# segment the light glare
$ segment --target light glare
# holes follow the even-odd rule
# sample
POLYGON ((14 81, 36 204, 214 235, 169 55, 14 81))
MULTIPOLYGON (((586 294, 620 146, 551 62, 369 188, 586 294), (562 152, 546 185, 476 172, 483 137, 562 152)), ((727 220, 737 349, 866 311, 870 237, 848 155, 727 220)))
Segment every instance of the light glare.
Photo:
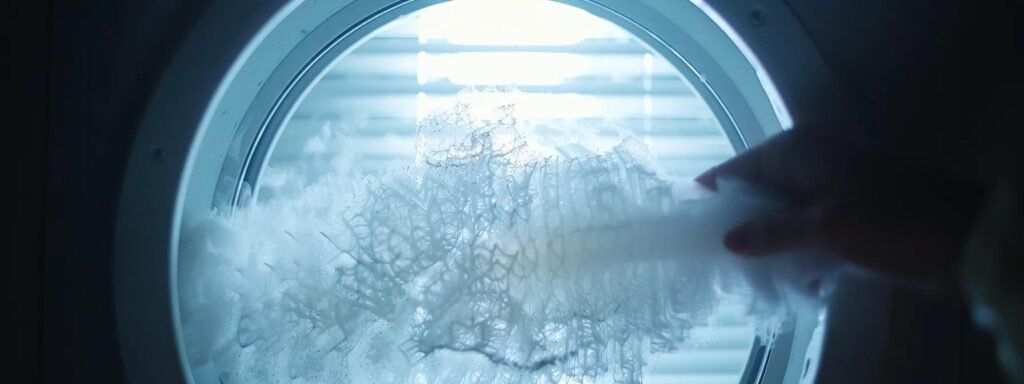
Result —
POLYGON ((515 105, 515 117, 530 120, 576 119, 595 115, 604 108, 603 103, 594 97, 571 93, 547 94, 543 93, 517 92, 468 92, 455 96, 433 96, 422 93, 418 94, 416 100, 417 116, 420 121, 428 116, 432 111, 448 109, 456 102, 463 103, 471 106, 474 117, 483 120, 490 118, 489 114, 493 114, 496 109, 504 105, 515 105))
POLYGON ((542 0, 456 0, 425 9, 419 16, 419 41, 424 42, 432 40, 442 40, 455 45, 539 46, 560 46, 577 44, 587 39, 600 38, 622 38, 622 32, 610 23, 571 6, 542 0))
POLYGON ((421 85, 433 79, 446 78, 457 85, 537 85, 552 86, 564 83, 565 79, 577 76, 589 69, 590 60, 582 55, 566 53, 526 52, 463 52, 451 54, 420 54, 418 58, 418 79, 421 85))

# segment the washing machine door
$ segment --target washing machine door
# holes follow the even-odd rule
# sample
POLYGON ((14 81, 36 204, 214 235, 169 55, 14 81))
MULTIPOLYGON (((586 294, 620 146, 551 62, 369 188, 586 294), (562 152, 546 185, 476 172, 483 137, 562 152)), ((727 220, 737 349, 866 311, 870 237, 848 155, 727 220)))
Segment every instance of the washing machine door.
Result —
MULTIPOLYGON (((359 0, 263 2, 221 1, 214 3, 192 30, 165 72, 144 116, 129 162, 119 205, 115 266, 117 314, 126 371, 133 382, 214 382, 225 378, 191 362, 183 331, 181 298, 196 279, 182 264, 183 231, 197 226, 214 211, 227 214, 259 201, 263 184, 289 126, 304 111, 303 104, 336 66, 384 27, 442 2, 431 0, 359 0)), ((636 38, 644 48, 678 72, 692 94, 699 97, 731 151, 742 151, 797 123, 847 113, 831 78, 797 20, 782 3, 629 0, 567 0, 558 2, 610 22, 636 38)), ((800 313, 777 332, 763 335, 744 359, 746 366, 733 381, 794 383, 813 380, 814 356, 821 344, 825 312, 800 313)))

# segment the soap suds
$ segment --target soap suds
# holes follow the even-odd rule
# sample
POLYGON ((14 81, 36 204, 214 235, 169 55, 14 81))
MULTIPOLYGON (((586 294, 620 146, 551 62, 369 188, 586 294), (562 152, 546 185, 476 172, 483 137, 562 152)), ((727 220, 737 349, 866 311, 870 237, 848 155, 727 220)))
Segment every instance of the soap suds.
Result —
POLYGON ((750 212, 772 206, 762 199, 713 197, 683 201, 670 183, 659 177, 655 158, 642 142, 628 137, 601 154, 570 145, 560 148, 531 141, 511 105, 490 108, 482 116, 466 103, 425 118, 418 131, 417 164, 356 183, 340 175, 329 176, 293 196, 276 198, 239 211, 230 217, 214 216, 183 234, 179 263, 179 285, 184 337, 192 367, 211 367, 220 382, 489 383, 642 382, 641 371, 649 354, 674 350, 712 312, 720 294, 716 284, 724 267, 747 288, 749 276, 766 276, 764 271, 725 265, 720 234, 750 212))

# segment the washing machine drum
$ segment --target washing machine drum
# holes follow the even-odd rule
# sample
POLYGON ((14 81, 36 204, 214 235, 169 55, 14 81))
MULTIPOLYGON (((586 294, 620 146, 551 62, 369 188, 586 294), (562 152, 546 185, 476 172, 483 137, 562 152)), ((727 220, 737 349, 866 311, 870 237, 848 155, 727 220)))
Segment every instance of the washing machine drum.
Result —
POLYGON ((780 315, 804 320, 782 322, 778 311, 750 317, 750 296, 708 260, 713 224, 690 226, 687 241, 665 243, 672 218, 695 209, 686 202, 701 195, 690 181, 699 172, 792 125, 793 117, 779 91, 799 100, 808 84, 777 83, 722 14, 703 3, 647 1, 458 0, 452 1, 295 1, 284 7, 215 3, 176 55, 146 113, 129 166, 120 209, 116 261, 118 314, 128 378, 142 382, 171 378, 199 382, 630 382, 655 381, 746 382, 805 374, 806 368, 789 370, 788 358, 804 359, 821 313, 780 315), (670 258, 660 249, 693 249, 670 258), (190 109, 174 100, 197 100, 190 109))

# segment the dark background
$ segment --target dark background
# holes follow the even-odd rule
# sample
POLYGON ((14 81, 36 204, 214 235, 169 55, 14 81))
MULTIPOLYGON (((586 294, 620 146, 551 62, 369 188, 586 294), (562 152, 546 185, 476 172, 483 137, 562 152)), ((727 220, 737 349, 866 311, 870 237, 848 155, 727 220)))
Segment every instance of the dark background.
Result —
MULTIPOLYGON (((0 159, 4 193, 4 227, 0 234, 4 302, 0 308, 6 326, 0 340, 14 356, 1 358, 6 382, 101 383, 123 382, 113 304, 111 266, 114 221, 121 178, 134 133, 149 96, 184 34, 208 6, 210 0, 98 0, 90 1, 5 1, 0 22, 0 85, 4 99, 0 159)), ((948 167, 968 179, 985 180, 992 174, 1018 173, 1024 161, 1020 155, 1021 123, 1013 123, 1021 104, 1020 59, 1024 44, 1019 24, 1023 17, 1017 1, 977 2, 872 0, 856 1, 790 0, 790 4, 861 115, 864 134, 878 147, 899 148, 907 157, 948 167), (996 124, 984 116, 1005 116, 1006 125, 996 124)), ((898 314, 884 359, 887 382, 999 382, 989 338, 972 327, 959 303, 928 299, 914 293, 898 291, 890 310, 898 314)))
POLYGON ((13 324, 5 328, 3 346, 17 350, 13 359, 4 359, 5 373, 14 373, 17 379, 6 382, 101 383, 123 383, 113 304, 112 269, 113 230, 120 182, 134 133, 148 97, 184 33, 210 2, 206 0, 141 0, 43 1, 5 1, 3 8, 3 87, 9 108, 3 131, 14 136, 3 141, 3 163, 14 182, 3 182, 4 188, 12 190, 15 198, 7 200, 11 228, 3 231, 3 250, 4 318, 13 324))

